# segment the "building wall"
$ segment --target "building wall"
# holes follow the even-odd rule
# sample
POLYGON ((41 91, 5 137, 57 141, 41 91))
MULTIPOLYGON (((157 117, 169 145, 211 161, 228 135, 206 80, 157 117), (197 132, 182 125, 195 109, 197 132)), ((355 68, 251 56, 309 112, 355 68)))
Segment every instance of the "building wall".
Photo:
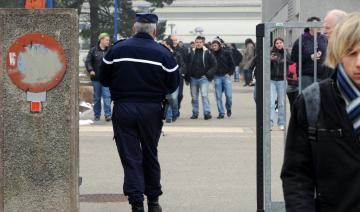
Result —
POLYGON ((323 18, 329 10, 336 9, 340 9, 349 12, 359 11, 360 5, 360 0, 341 0, 343 1, 335 0, 319 0, 315 1, 311 0, 262 0, 262 22, 272 22, 299 21, 306 21, 307 18, 313 16, 317 16, 323 19, 323 18))
MULTIPOLYGON (((162 20, 167 20, 167 27, 166 34, 176 34, 179 39, 187 43, 194 40, 195 37, 201 33, 196 32, 195 28, 199 28, 203 29, 202 35, 206 37, 208 41, 217 36, 219 36, 229 43, 243 43, 246 38, 250 38, 255 39, 255 28, 257 24, 261 22, 261 0, 224 0, 220 1, 216 0, 175 0, 172 5, 159 8, 154 11, 162 20)), ((150 6, 146 1, 135 0, 133 6, 136 8, 143 10, 150 6)))

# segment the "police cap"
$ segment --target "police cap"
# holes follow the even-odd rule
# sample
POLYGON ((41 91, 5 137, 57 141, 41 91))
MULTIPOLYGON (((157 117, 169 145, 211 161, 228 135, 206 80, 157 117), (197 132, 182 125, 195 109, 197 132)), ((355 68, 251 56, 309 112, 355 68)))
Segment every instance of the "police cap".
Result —
POLYGON ((137 13, 136 16, 136 22, 143 23, 157 23, 158 21, 158 16, 156 14, 148 13, 137 13))

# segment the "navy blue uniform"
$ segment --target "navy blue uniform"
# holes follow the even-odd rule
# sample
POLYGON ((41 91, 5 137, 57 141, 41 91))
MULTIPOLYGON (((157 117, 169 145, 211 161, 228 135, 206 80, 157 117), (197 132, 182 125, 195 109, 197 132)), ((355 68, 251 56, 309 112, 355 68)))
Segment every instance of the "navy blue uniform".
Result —
POLYGON ((101 72, 99 77, 102 84, 110 87, 111 97, 114 102, 113 117, 113 124, 114 134, 118 150, 124 170, 125 177, 124 182, 124 194, 129 196, 129 204, 139 203, 144 201, 143 193, 149 198, 154 198, 162 194, 160 182, 160 166, 158 160, 157 148, 163 124, 161 102, 167 94, 173 93, 177 88, 179 84, 179 77, 178 66, 170 51, 156 42, 149 34, 143 33, 138 33, 133 37, 124 41, 116 43, 109 51, 103 60, 101 72))

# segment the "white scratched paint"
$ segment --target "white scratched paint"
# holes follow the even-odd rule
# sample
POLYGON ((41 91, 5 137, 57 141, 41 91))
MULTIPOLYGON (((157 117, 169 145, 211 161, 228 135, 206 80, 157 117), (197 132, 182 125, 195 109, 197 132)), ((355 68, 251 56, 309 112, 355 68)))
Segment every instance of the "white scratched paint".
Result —
POLYGON ((18 61, 17 60, 19 70, 24 76, 23 82, 28 83, 45 83, 51 81, 61 69, 62 65, 59 59, 59 55, 55 52, 51 50, 40 44, 33 44, 25 47, 26 51, 19 54, 18 61))

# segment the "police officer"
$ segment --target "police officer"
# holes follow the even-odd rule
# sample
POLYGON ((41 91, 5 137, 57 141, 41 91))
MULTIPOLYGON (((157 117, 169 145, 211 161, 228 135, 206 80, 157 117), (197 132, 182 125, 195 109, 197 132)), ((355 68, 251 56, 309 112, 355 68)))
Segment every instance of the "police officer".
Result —
POLYGON ((178 66, 170 51, 165 47, 155 42, 156 28, 158 17, 154 14, 136 14, 136 22, 133 27, 135 34, 132 38, 121 42, 115 43, 103 60, 100 76, 100 80, 103 85, 110 87, 111 96, 114 103, 113 114, 113 125, 114 135, 117 147, 124 170, 124 194, 128 196, 129 203, 131 204, 133 212, 144 212, 143 202, 145 193, 147 197, 149 212, 161 212, 162 210, 158 201, 159 197, 162 193, 160 181, 160 165, 159 165, 157 148, 163 124, 162 120, 163 114, 163 110, 161 104, 167 94, 171 94, 178 88, 179 82, 179 77, 178 66))

